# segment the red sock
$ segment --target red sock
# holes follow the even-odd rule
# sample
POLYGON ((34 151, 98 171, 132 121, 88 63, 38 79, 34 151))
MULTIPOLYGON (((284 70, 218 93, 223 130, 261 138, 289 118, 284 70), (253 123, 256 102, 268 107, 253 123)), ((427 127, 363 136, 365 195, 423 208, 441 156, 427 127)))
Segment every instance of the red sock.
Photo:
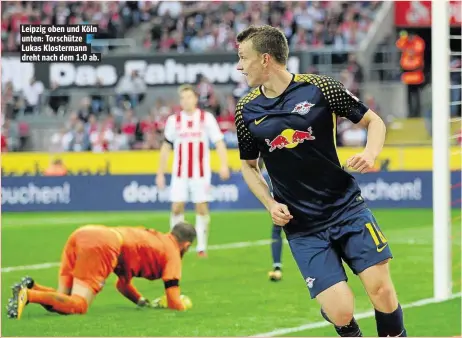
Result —
POLYGON ((76 295, 72 295, 70 296, 56 292, 42 291, 32 290, 28 290, 28 301, 31 303, 37 303, 43 305, 47 305, 52 306, 54 311, 64 314, 85 314, 88 309, 88 305, 86 301, 83 297, 76 295))

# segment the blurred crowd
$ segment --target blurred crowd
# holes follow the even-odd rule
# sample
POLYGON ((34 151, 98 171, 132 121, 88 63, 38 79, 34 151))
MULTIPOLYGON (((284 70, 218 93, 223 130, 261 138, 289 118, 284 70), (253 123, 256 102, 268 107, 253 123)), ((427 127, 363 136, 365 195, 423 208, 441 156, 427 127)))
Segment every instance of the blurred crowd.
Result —
MULTIPOLYGON (((165 124, 168 117, 172 114, 178 113, 181 109, 176 99, 166 100, 160 97, 147 115, 138 118, 134 111, 144 93, 130 94, 119 89, 112 107, 108 107, 108 103, 100 96, 91 96, 83 98, 79 109, 71 114, 65 126, 51 137, 51 151, 59 152, 66 151, 87 151, 100 152, 109 151, 158 149, 162 143, 165 124)), ((237 137, 234 118, 236 102, 250 90, 244 79, 227 95, 218 92, 204 75, 196 85, 200 108, 209 111, 215 116, 229 148, 237 148, 237 137)), ((344 119, 339 119, 337 140, 339 146, 361 146, 365 144, 367 135, 365 130, 344 119)), ((354 56, 350 56, 350 60, 341 76, 352 93, 356 95, 360 94, 356 82, 361 80, 362 73, 361 68, 356 62, 354 56)), ((367 96, 364 101, 370 108, 376 111, 380 110, 372 97, 367 96)), ((129 78, 121 81, 127 83, 127 88, 134 87, 128 85, 131 81, 139 81, 135 73, 129 78)), ((317 69, 311 69, 315 74, 317 69)))
MULTIPOLYGON (((357 45, 365 36, 381 3, 380 1, 339 1, 263 2, 217 1, 205 2, 153 1, 87 2, 73 1, 39 2, 7 1, 2 3, 2 50, 17 51, 19 40, 19 25, 27 23, 62 24, 91 23, 99 25, 99 33, 91 38, 121 38, 130 28, 143 24, 149 28, 143 39, 143 48, 154 52, 179 52, 190 51, 199 53, 214 50, 234 50, 236 34, 251 24, 259 25, 268 24, 283 28, 292 50, 327 46, 341 48, 357 45)), ((134 72, 121 78, 110 97, 95 90, 80 101, 79 107, 71 110, 69 93, 64 94, 54 82, 48 90, 32 77, 28 86, 15 93, 10 82, 3 85, 2 96, 2 151, 22 151, 30 134, 28 124, 14 120, 17 115, 33 113, 46 107, 51 114, 65 116, 67 120, 62 129, 50 136, 50 151, 90 151, 97 152, 135 149, 158 149, 163 139, 163 129, 168 116, 181 110, 175 97, 159 99, 149 112, 139 111, 138 107, 147 95, 147 87, 140 75, 134 72)), ((237 137, 234 124, 234 111, 237 100, 249 91, 244 79, 229 93, 220 92, 203 76, 196 85, 201 107, 215 114, 229 148, 237 148, 237 137)), ((353 53, 341 60, 344 66, 338 78, 353 94, 361 98, 374 110, 381 111, 372 97, 364 96, 360 90, 364 74, 353 53)), ((338 119, 337 140, 339 146, 361 146, 365 144, 367 135, 365 131, 346 120, 338 119)), ((317 74, 317 69, 313 67, 302 71, 317 74)))
POLYGON ((9 119, 2 115, 1 118, 1 151, 2 153, 14 151, 24 151, 26 148, 26 144, 29 137, 29 125, 25 122, 9 119))
POLYGON ((258 25, 269 24, 283 29, 293 50, 327 46, 332 46, 339 48, 357 45, 364 37, 374 17, 377 8, 381 5, 381 1, 370 1, 340 2, 336 1, 262 2, 224 2, 220 1, 204 2, 190 2, 170 1, 166 2, 144 1, 133 7, 133 16, 151 24, 152 29, 145 34, 144 45, 146 49, 164 52, 173 51, 182 52, 186 50, 198 53, 213 50, 234 50, 236 46, 235 42, 236 34, 251 24, 258 25))
POLYGON ((8 82, 2 87, 1 102, 1 152, 14 151, 24 151, 26 147, 26 143, 29 136, 29 125, 23 121, 17 121, 15 118, 18 113, 33 112, 38 107, 40 94, 43 92, 43 85, 42 87, 35 85, 35 80, 32 79, 29 86, 20 93, 14 93, 12 82, 8 82))
POLYGON ((381 1, 350 1, 250 2, 234 1, 230 2, 218 1, 205 2, 179 1, 112 1, 108 2, 92 1, 3 1, 1 26, 2 38, 2 51, 19 51, 20 24, 97 24, 100 31, 92 38, 114 38, 123 37, 126 30, 141 23, 149 23, 151 28, 146 35, 143 42, 144 48, 161 52, 172 51, 181 52, 187 50, 195 52, 203 52, 209 50, 234 50, 236 33, 251 24, 259 25, 266 24, 282 27, 293 49, 305 49, 309 47, 335 46, 339 48, 357 45, 364 37, 374 17, 377 8, 381 5, 381 1))
MULTIPOLYGON (((86 97, 82 98, 77 109, 69 111, 70 96, 58 92, 59 88, 54 83, 45 101, 42 96, 44 90, 43 84, 34 78, 19 92, 14 92, 11 81, 5 84, 2 93, 2 118, 6 121, 2 126, 2 151, 23 151, 29 135, 28 125, 24 122, 18 123, 15 118, 19 114, 27 114, 37 112, 45 106, 52 115, 67 116, 67 124, 50 137, 50 151, 92 151, 96 152, 109 151, 147 149, 158 149, 162 141, 164 125, 168 116, 181 110, 175 97, 157 100, 156 104, 146 114, 134 113, 146 95, 146 84, 136 71, 121 78, 115 89, 114 95, 107 96, 95 91, 86 97)), ((237 137, 234 122, 234 112, 237 101, 249 91, 244 78, 228 93, 221 92, 203 75, 196 85, 200 107, 214 114, 224 135, 229 148, 237 148, 237 137)), ((353 94, 360 96, 359 86, 363 77, 363 70, 352 53, 339 78, 353 94)), ((338 145, 351 146, 365 144, 367 134, 346 121, 342 121, 338 129, 338 145)), ((317 73, 316 68, 310 68, 306 72, 317 73)), ((374 105, 372 98, 367 98, 367 104, 374 105)))
MULTIPOLYGON (((57 152, 70 151, 88 151, 99 152, 110 151, 158 149, 163 139, 163 133, 166 121, 170 115, 182 111, 176 99, 169 101, 159 98, 148 114, 142 117, 136 115, 129 99, 123 97, 121 102, 122 108, 117 107, 108 111, 95 108, 102 106, 99 102, 95 104, 95 97, 84 97, 81 102, 80 108, 75 112, 71 113, 66 124, 62 129, 51 136, 51 151, 57 152)), ((204 76, 197 85, 196 90, 199 95, 200 107, 215 115, 229 147, 237 147, 237 142, 234 121, 234 113, 237 97, 229 94, 222 103, 213 87, 204 76)))

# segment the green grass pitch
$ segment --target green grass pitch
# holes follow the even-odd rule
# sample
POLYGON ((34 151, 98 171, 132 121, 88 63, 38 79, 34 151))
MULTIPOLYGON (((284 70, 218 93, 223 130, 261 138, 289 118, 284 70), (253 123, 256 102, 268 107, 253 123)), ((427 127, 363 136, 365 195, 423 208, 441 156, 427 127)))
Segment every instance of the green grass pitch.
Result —
MULTIPOLYGON (((113 275, 85 316, 62 316, 48 313, 38 305, 32 304, 27 307, 20 321, 7 319, 5 308, 12 284, 28 273, 38 282, 50 286, 57 286, 57 264, 41 265, 37 264, 58 262, 65 241, 72 230, 83 224, 132 225, 144 225, 164 231, 168 231, 168 213, 143 212, 119 213, 50 213, 4 214, 2 220, 2 336, 245 336, 263 334, 293 336, 335 336, 334 330, 328 326, 314 328, 306 324, 323 322, 316 301, 310 300, 308 292, 286 244, 283 253, 284 277, 280 283, 268 282, 267 273, 271 266, 270 245, 271 225, 269 215, 263 211, 249 212, 214 212, 212 216, 209 258, 201 259, 191 252, 184 257, 182 292, 192 298, 193 307, 190 311, 181 313, 166 310, 138 309, 116 292, 113 275)), ((425 301, 433 296, 432 210, 375 210, 375 214, 396 258, 391 263, 392 275, 402 304, 412 304, 405 311, 405 321, 409 336, 461 336, 461 296, 437 304, 425 301)), ((461 255, 459 219, 453 223, 453 294, 461 293, 461 255)), ((349 282, 356 295, 356 313, 361 314, 373 310, 358 279, 347 269, 350 278, 349 282)), ((164 293, 162 281, 150 282, 136 279, 135 284, 145 296, 152 299, 164 293)), ((376 336, 374 317, 358 320, 365 336, 376 336)), ((454 212, 453 216, 460 219, 460 212, 454 212)), ((193 214, 188 214, 188 220, 193 221, 193 214)))

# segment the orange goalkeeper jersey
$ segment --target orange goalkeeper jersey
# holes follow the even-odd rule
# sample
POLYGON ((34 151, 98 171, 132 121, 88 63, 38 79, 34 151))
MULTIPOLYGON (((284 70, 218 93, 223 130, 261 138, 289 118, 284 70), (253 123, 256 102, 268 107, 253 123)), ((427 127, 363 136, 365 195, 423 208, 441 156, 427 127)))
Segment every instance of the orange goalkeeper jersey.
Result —
POLYGON ((165 234, 152 229, 148 229, 143 227, 115 227, 114 229, 122 235, 123 239, 123 243, 117 266, 114 270, 115 274, 129 281, 134 277, 140 277, 150 280, 161 279, 164 281, 177 280, 181 280, 181 255, 179 246, 174 237, 170 234, 165 234))

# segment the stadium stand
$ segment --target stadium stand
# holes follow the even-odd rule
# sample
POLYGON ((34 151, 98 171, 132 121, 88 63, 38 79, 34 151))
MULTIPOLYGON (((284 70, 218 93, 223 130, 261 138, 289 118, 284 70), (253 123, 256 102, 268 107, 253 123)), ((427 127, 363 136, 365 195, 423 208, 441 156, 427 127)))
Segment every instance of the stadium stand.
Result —
POLYGON ((280 27, 284 30, 292 49, 303 49, 325 46, 334 46, 341 48, 348 45, 353 46, 357 45, 364 37, 376 13, 375 9, 380 5, 380 1, 364 2, 323 2, 319 1, 305 2, 235 2, 229 3, 217 1, 207 3, 179 2, 161 2, 157 8, 152 3, 144 2, 139 10, 144 13, 154 14, 151 20, 148 15, 143 16, 144 20, 150 20, 150 28, 145 35, 143 47, 151 51, 170 51, 183 52, 188 50, 198 53, 213 50, 232 50, 236 49, 235 36, 239 31, 251 24, 257 25, 268 24, 280 27))
MULTIPOLYGON (((9 52, 18 51, 19 23, 50 23, 60 24, 91 23, 99 25, 100 31, 92 39, 92 46, 99 46, 98 41, 108 42, 111 47, 104 52, 118 54, 119 49, 109 41, 123 39, 136 41, 136 47, 130 52, 159 55, 165 53, 169 55, 232 52, 236 47, 235 39, 237 32, 251 24, 268 24, 283 28, 293 52, 310 53, 310 65, 300 72, 323 73, 337 77, 353 93, 379 112, 383 108, 393 112, 383 117, 390 125, 387 144, 424 144, 430 142, 429 120, 422 116, 411 120, 387 107, 390 95, 377 102, 377 93, 383 93, 383 86, 373 91, 364 79, 375 70, 362 67, 355 52, 370 30, 383 3, 379 1, 324 2, 318 1, 296 2, 194 2, 164 1, 86 2, 7 2, 2 2, 2 50, 9 52), (327 47, 329 57, 322 56, 327 47), (410 128, 416 133, 407 133, 410 128)), ((157 149, 161 142, 164 123, 169 115, 179 110, 175 95, 154 94, 141 75, 135 71, 120 77, 115 88, 100 88, 100 83, 89 89, 64 89, 52 82, 47 89, 35 79, 19 90, 14 90, 12 82, 2 83, 2 151, 18 151, 39 148, 55 151, 81 151, 90 150, 96 152, 134 149, 157 149), (31 130, 45 127, 41 133, 47 140, 37 137, 30 141, 31 130)), ((249 89, 244 81, 228 86, 215 85, 202 75, 195 84, 200 97, 201 106, 216 115, 229 147, 237 146, 233 114, 236 103, 249 89)), ((376 53, 374 60, 382 65, 388 62, 389 66, 380 71, 380 81, 399 82, 399 75, 396 71, 398 55, 392 36, 387 36, 376 48, 392 52, 376 53)), ((338 127, 338 146, 359 146, 365 144, 366 134, 348 122, 341 120, 338 127)), ((460 68, 460 58, 453 63, 460 68)), ((460 116, 460 105, 458 111, 452 116, 460 116)))

